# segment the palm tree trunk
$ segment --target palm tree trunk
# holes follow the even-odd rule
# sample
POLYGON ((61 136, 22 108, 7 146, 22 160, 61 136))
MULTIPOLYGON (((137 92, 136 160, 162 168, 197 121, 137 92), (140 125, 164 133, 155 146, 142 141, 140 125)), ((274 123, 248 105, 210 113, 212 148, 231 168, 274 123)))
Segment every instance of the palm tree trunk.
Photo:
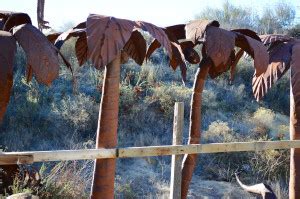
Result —
MULTIPOLYGON (((98 123, 96 148, 115 148, 117 145, 118 114, 119 110, 119 93, 120 71, 120 55, 116 59, 111 62, 105 67, 104 80, 103 84, 98 123)), ((105 198, 106 199, 114 198, 114 185, 115 173, 116 159, 96 159, 95 164, 91 197, 93 199, 105 198)))
MULTIPOLYGON (((295 68, 292 65, 291 70, 291 78, 290 99, 290 139, 293 140, 300 140, 300 85, 300 70, 295 68)), ((289 194, 289 198, 292 199, 296 199, 300 198, 300 149, 298 148, 296 149, 291 149, 290 166, 290 177, 289 194)))
MULTIPOLYGON (((202 98, 202 94, 205 83, 205 80, 209 70, 211 63, 210 59, 205 58, 201 62, 197 71, 194 82, 193 91, 191 102, 190 118, 189 139, 188 144, 199 144, 201 135, 201 114, 202 98)), ((197 154, 189 154, 184 156, 183 163, 182 174, 181 197, 183 199, 187 198, 188 190, 195 166, 196 166, 197 154)))

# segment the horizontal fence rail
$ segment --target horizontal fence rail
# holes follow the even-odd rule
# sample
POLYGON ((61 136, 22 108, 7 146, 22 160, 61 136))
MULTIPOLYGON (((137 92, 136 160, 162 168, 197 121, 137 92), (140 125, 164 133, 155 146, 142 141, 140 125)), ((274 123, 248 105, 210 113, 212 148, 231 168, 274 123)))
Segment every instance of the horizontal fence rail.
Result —
POLYGON ((41 151, 17 152, 0 152, 0 165, 17 164, 30 164, 36 162, 57 161, 80 160, 96 159, 115 158, 123 158, 140 157, 155 156, 176 155, 187 154, 210 153, 232 152, 253 151, 259 151, 277 149, 281 149, 300 148, 300 140, 288 140, 284 141, 268 141, 246 142, 217 143, 205 144, 179 145, 150 146, 144 147, 132 147, 112 149, 96 149, 74 150, 41 151))

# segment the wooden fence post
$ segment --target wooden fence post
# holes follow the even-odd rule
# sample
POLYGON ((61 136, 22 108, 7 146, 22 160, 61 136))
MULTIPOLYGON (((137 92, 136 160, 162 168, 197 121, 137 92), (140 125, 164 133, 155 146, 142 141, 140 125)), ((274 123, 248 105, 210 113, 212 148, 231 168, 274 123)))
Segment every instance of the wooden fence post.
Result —
MULTIPOLYGON (((172 155, 171 168, 171 173, 170 194, 170 198, 173 199, 180 199, 181 197, 181 164, 183 156, 184 155, 172 155)), ((184 118, 184 103, 182 102, 176 102, 175 105, 174 112, 173 133, 173 145, 181 145, 182 143, 183 132, 184 118)))

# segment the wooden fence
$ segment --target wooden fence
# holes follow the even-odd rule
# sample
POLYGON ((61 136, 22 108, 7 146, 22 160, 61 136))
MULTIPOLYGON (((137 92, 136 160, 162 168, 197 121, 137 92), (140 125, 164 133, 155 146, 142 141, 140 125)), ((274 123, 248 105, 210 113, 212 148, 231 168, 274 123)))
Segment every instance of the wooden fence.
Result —
POLYGON ((96 149, 74 150, 41 151, 15 152, 0 152, 0 165, 19 164, 31 164, 35 162, 58 161, 80 160, 114 158, 125 158, 155 156, 161 156, 172 155, 171 172, 171 183, 170 192, 171 198, 180 198, 181 168, 182 155, 187 154, 214 153, 228 152, 259 151, 277 149, 281 149, 300 148, 300 140, 269 141, 243 142, 221 143, 202 144, 182 145, 183 121, 184 121, 183 112, 184 114, 183 103, 176 103, 175 105, 173 129, 173 145, 139 147, 132 147, 108 149, 96 149))

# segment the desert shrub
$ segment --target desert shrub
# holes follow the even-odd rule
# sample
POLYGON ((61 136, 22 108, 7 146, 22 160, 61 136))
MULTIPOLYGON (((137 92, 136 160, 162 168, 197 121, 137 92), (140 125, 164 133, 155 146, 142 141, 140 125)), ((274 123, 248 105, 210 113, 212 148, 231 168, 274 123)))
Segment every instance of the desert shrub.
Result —
MULTIPOLYGON (((283 182, 282 188, 287 185, 289 166, 289 155, 288 150, 265 150, 267 151, 228 153, 207 154, 203 154, 199 157, 200 165, 201 165, 198 170, 204 178, 217 180, 232 181, 234 178, 234 173, 237 172, 242 171, 245 179, 252 179, 251 183, 264 181, 273 182, 283 182)), ((208 128, 203 134, 203 143, 224 142, 253 141, 252 137, 246 134, 237 134, 227 122, 219 121, 215 121, 210 124, 208 128)), ((260 109, 254 113, 254 118, 259 122, 272 124, 274 119, 276 116, 272 111, 265 109, 260 109)), ((256 139, 263 140, 268 140, 272 139, 264 135, 256 136, 256 139)))
POLYGON ((122 181, 120 176, 116 176, 115 183, 115 197, 118 198, 126 198, 130 199, 137 198, 136 194, 133 190, 132 186, 132 182, 130 181, 131 182, 122 183, 122 181))
MULTIPOLYGON (((236 108, 239 107, 243 108, 245 103, 244 101, 246 96, 245 91, 245 87, 243 84, 235 86, 228 86, 227 83, 224 83, 222 87, 219 87, 218 92, 217 91, 216 97, 217 95, 216 99, 219 103, 218 104, 218 109, 220 109, 224 111, 225 112, 231 112, 235 111, 236 108)), ((219 81, 218 86, 222 83, 220 82, 219 81)))
POLYGON ((263 100, 267 107, 273 110, 274 111, 287 115, 289 115, 289 111, 290 107, 289 108, 290 97, 289 92, 290 94, 290 69, 280 80, 274 84, 263 100))
POLYGON ((293 27, 288 30, 288 35, 289 35, 296 38, 300 38, 300 24, 299 23, 297 24, 293 27))
POLYGON ((139 93, 135 92, 134 87, 129 86, 125 85, 122 85, 120 88, 120 101, 119 105, 120 109, 120 114, 125 114, 129 112, 136 104, 138 99, 138 94, 139 93))
MULTIPOLYGON (((216 154, 204 154, 199 157, 199 160, 201 165, 201 175, 208 179, 220 180, 231 181, 234 174, 238 169, 240 167, 244 164, 246 164, 247 158, 247 154, 243 153, 218 153, 216 154)), ((225 142, 235 142, 241 139, 238 134, 236 134, 232 128, 230 128, 227 122, 219 121, 215 121, 210 124, 207 131, 203 132, 203 141, 201 142, 208 143, 212 143, 216 142, 220 143, 225 142)))
POLYGON ((232 142, 237 141, 237 135, 235 135, 235 132, 229 127, 227 122, 220 121, 216 121, 212 123, 209 126, 207 131, 205 131, 203 136, 204 142, 211 143, 218 142, 216 143, 225 142, 232 142))
POLYGON ((289 150, 265 150, 267 151, 256 152, 254 153, 250 156, 249 165, 252 170, 252 172, 257 178, 272 181, 283 181, 287 184, 288 183, 289 175, 289 150))
POLYGON ((173 118, 174 106, 175 102, 184 102, 185 106, 186 114, 188 111, 188 106, 190 102, 191 89, 187 88, 188 87, 179 86, 175 84, 163 84, 161 85, 153 88, 152 90, 153 94, 152 93, 151 99, 149 96, 148 100, 158 100, 159 102, 161 111, 163 112, 165 117, 169 118, 173 118))
POLYGON ((42 178, 43 190, 40 194, 42 198, 89 198, 89 188, 92 177, 93 161, 72 161, 70 162, 60 162, 53 166, 49 167, 51 170, 44 174, 44 173, 47 168, 41 168, 42 178))
POLYGON ((286 116, 279 113, 276 113, 270 109, 265 109, 267 108, 260 107, 254 112, 252 117, 250 118, 250 122, 254 124, 254 126, 252 130, 251 129, 252 136, 257 138, 265 136, 269 138, 270 139, 288 139, 289 137, 289 118, 286 116))
POLYGON ((273 123, 275 117, 275 113, 272 110, 263 108, 260 108, 254 113, 253 118, 256 124, 262 125, 269 126, 273 123))
POLYGON ((210 109, 214 109, 218 107, 217 96, 215 92, 211 90, 205 90, 207 89, 203 90, 202 97, 202 111, 205 112, 210 109))
POLYGON ((89 97, 82 93, 79 93, 81 94, 70 96, 66 96, 64 97, 60 100, 58 102, 52 103, 51 110, 52 114, 64 121, 76 127, 77 128, 87 128, 91 126, 91 122, 92 124, 97 118, 98 107, 93 98, 89 97))
POLYGON ((280 182, 279 181, 275 182, 271 182, 270 187, 271 185, 271 187, 278 199, 284 199, 289 197, 288 188, 288 187, 284 182, 280 182))

